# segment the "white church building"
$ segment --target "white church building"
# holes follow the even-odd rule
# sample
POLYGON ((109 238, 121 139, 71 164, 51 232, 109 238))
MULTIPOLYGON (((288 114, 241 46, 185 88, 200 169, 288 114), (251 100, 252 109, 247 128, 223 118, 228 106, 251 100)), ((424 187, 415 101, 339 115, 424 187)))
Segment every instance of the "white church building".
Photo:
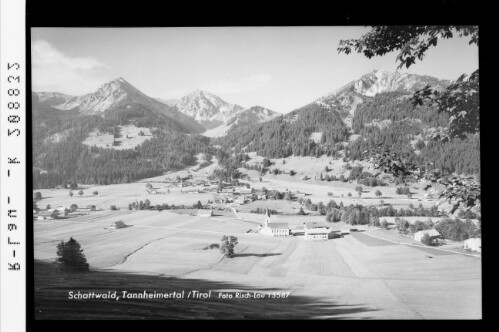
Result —
POLYGON ((290 236, 290 229, 288 223, 274 222, 270 222, 270 218, 271 216, 270 212, 267 207, 265 217, 265 221, 263 227, 260 225, 258 229, 261 234, 272 236, 290 236))

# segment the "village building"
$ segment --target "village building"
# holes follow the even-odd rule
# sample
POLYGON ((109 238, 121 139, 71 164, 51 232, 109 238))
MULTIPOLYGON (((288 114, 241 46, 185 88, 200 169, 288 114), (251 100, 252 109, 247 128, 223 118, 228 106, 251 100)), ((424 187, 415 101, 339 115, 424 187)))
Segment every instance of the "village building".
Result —
POLYGON ((213 216, 213 210, 209 209, 211 210, 198 210, 197 215, 201 217, 209 217, 213 216))
POLYGON ((265 220, 263 228, 260 224, 260 226, 258 230, 262 234, 272 236, 290 236, 290 229, 288 223, 282 223, 270 222, 271 215, 269 210, 267 208, 265 216, 265 220))
POLYGON ((238 188, 234 190, 234 193, 241 194, 251 194, 253 192, 252 189, 248 188, 238 188))
POLYGON ((473 251, 481 253, 481 238, 471 238, 464 241, 464 243, 463 248, 467 250, 473 251))
POLYGON ((234 200, 235 203, 240 204, 245 204, 247 200, 246 199, 244 196, 241 196, 234 200))
POLYGON ((304 224, 304 231, 305 239, 308 240, 315 240, 328 239, 330 235, 332 232, 331 228, 328 224, 324 223, 313 222, 309 222, 304 224))
POLYGON ((425 234, 429 234, 428 235, 430 238, 430 240, 434 240, 440 237, 440 233, 435 229, 431 229, 429 230, 425 230, 419 231, 414 234, 414 240, 421 242, 422 239, 425 234))

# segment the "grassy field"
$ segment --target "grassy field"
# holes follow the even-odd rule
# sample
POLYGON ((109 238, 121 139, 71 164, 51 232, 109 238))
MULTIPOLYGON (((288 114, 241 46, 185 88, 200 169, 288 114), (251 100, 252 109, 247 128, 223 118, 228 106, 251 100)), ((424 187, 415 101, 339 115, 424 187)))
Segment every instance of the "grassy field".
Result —
POLYGON ((132 149, 153 137, 151 132, 149 128, 143 127, 137 127, 133 125, 129 125, 125 126, 118 126, 120 130, 120 137, 114 138, 113 134, 107 133, 102 133, 98 131, 94 131, 90 133, 88 137, 82 143, 89 146, 96 146, 102 148, 114 149, 117 150, 132 149), (117 145, 113 145, 113 141, 117 141, 117 145), (145 135, 138 135, 142 131, 145 135))
MULTIPOLYGON (((379 241, 370 242, 356 234, 347 235, 343 238, 317 242, 305 241, 302 237, 272 238, 251 232, 256 225, 225 216, 206 218, 163 211, 97 211, 74 219, 35 222, 35 259, 45 263, 36 273, 36 310, 38 318, 164 318, 401 318, 481 318, 481 290, 480 259, 456 254, 436 255, 431 259, 427 259, 427 253, 412 247, 387 242, 379 246, 379 241), (237 289, 282 290, 291 292, 287 301, 252 299, 239 302, 225 299, 197 300, 196 304, 186 300, 165 303, 159 300, 116 301, 103 304, 94 300, 76 301, 67 299, 67 292, 87 289, 152 291, 156 290, 195 289, 210 290, 214 293, 237 289), (55 258, 55 245, 62 240, 67 240, 71 235, 80 242, 92 269, 91 273, 75 277, 58 272, 49 266, 55 258), (222 257, 217 247, 223 234, 239 237, 235 258, 230 259, 222 257), (124 229, 110 230, 108 226, 119 219, 131 226, 124 229)), ((280 218, 292 225, 299 225, 310 218, 297 216, 280 218)))
MULTIPOLYGON (((35 287, 35 314, 38 319, 176 319, 206 318, 211 319, 292 319, 340 318, 387 319, 481 318, 481 255, 469 255, 460 249, 461 243, 448 243, 437 248, 423 248, 411 238, 395 231, 362 226, 360 232, 325 241, 307 241, 301 236, 275 238, 257 234, 257 226, 264 223, 264 215, 251 213, 252 209, 269 207, 281 213, 272 217, 272 221, 288 223, 292 229, 311 221, 324 222, 326 217, 311 213, 305 216, 296 215, 300 205, 297 201, 267 200, 236 206, 242 221, 230 211, 217 211, 215 216, 209 218, 197 217, 195 209, 160 211, 128 211, 128 203, 149 199, 152 205, 164 203, 191 206, 199 200, 204 204, 215 197, 209 193, 185 193, 186 188, 174 187, 164 181, 192 175, 194 180, 205 179, 218 165, 215 159, 204 168, 197 166, 134 183, 103 186, 81 186, 85 194, 69 197, 67 189, 44 189, 38 206, 96 205, 98 211, 78 211, 70 214, 64 219, 34 221, 35 287), (164 292, 190 290, 213 291, 210 299, 140 299, 117 301, 67 299, 69 291, 111 291, 164 292), (78 274, 62 271, 54 263, 57 243, 71 237, 80 242, 91 268, 91 273, 78 274), (286 291, 291 295, 285 299, 265 298, 235 299, 219 298, 218 293, 254 290, 259 292, 286 291), (223 258, 219 248, 222 235, 238 236, 235 258, 223 258), (121 219, 130 227, 115 230, 109 227, 121 219), (158 193, 146 193, 146 183, 151 183, 158 193), (110 211, 109 205, 117 205, 118 211, 110 211)), ((347 197, 348 192, 355 194, 356 183, 327 182, 286 175, 265 175, 260 183, 258 172, 248 171, 251 187, 305 192, 313 203, 334 201, 345 204, 379 205, 379 199, 374 196, 375 189, 381 189, 385 203, 406 209, 412 204, 430 208, 437 201, 425 200, 423 189, 413 186, 413 199, 395 193, 396 186, 365 188, 361 197, 347 197)), ((312 167, 307 158, 286 161, 285 167, 312 167)), ((349 226, 341 222, 332 224, 334 228, 343 229, 349 226)), ((428 219, 424 217, 408 217, 410 222, 428 219)), ((318 163, 317 169, 325 166, 318 163)))

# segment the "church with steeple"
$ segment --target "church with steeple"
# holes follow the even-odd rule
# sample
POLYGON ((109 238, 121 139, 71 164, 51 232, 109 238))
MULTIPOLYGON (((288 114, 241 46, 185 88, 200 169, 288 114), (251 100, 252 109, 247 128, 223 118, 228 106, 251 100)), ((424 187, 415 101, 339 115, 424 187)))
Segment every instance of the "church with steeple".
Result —
POLYGON ((264 225, 260 225, 258 229, 261 234, 272 236, 290 236, 290 229, 288 223, 272 222, 271 221, 271 214, 269 209, 268 208, 266 209, 264 225))

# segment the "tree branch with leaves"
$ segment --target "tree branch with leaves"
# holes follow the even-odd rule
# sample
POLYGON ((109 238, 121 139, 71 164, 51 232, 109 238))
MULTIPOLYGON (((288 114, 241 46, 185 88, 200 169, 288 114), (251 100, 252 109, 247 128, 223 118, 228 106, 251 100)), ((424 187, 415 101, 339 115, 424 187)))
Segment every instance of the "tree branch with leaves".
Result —
MULTIPOLYGON (((408 68, 418 61, 422 61, 427 51, 431 48, 437 46, 439 39, 449 39, 455 37, 467 38, 470 45, 479 45, 479 30, 477 26, 417 26, 410 25, 406 26, 372 26, 369 32, 357 39, 341 40, 337 49, 339 53, 349 54, 353 52, 364 54, 368 58, 398 51, 396 58, 399 69, 404 67, 408 68)), ((471 134, 480 133, 479 74, 478 69, 469 76, 463 74, 457 80, 452 82, 444 89, 436 89, 429 86, 415 92, 411 98, 413 105, 430 105, 436 107, 438 112, 447 114, 449 118, 448 127, 442 132, 436 132, 430 138, 434 140, 449 141, 455 138, 463 138, 471 134)), ((445 175, 438 170, 429 170, 429 165, 416 166, 404 161, 402 157, 386 148, 379 146, 378 150, 368 152, 368 158, 381 173, 388 173, 400 178, 406 178, 418 181, 427 181, 426 191, 436 185, 442 185, 446 189, 439 193, 439 198, 447 199, 453 205, 451 213, 455 212, 459 207, 474 208, 480 211, 481 188, 479 179, 474 175, 455 174, 445 175)))

